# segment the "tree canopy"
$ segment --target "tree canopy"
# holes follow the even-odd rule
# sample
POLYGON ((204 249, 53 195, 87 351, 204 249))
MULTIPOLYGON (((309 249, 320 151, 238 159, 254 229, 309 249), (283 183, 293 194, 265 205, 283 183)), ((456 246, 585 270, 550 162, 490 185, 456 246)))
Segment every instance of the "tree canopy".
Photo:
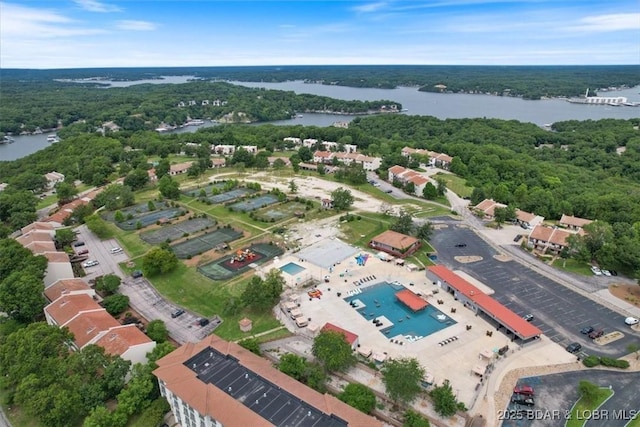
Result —
POLYGON ((383 377, 382 378, 387 394, 394 402, 408 404, 412 402, 422 390, 421 384, 425 374, 425 370, 415 358, 400 358, 388 360, 385 364, 382 370, 383 377))
POLYGON ((339 371, 343 371, 354 365, 356 361, 353 351, 350 345, 346 340, 344 334, 329 330, 319 332, 319 334, 314 338, 312 349, 312 354, 317 358, 327 371, 332 372, 339 371))

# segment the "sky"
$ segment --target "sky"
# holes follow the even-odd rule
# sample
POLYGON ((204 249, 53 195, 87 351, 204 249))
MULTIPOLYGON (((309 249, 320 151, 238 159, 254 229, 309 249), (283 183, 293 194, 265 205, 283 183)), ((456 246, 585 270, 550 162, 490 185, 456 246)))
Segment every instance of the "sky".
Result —
POLYGON ((375 0, 328 1, 300 0, 279 1, 259 0, 35 0, 0 1, 0 68, 60 68, 202 66, 388 64, 449 65, 571 65, 640 64, 640 2, 636 0, 375 0))

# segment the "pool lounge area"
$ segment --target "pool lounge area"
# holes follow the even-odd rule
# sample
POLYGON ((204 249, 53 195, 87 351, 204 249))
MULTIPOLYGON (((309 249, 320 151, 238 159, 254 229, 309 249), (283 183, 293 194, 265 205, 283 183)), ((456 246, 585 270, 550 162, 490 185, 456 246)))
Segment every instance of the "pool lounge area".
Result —
POLYGON ((457 324, 454 320, 430 304, 416 312, 399 300, 397 293, 408 289, 397 283, 382 282, 363 289, 356 293, 344 299, 348 304, 375 327, 387 338, 402 336, 408 342, 416 341, 448 327, 457 324))

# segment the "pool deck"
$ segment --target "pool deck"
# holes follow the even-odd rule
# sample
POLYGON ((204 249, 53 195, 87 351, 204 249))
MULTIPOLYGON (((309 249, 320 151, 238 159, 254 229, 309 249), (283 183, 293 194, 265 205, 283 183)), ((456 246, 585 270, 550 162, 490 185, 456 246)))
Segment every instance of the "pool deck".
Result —
MULTIPOLYGON (((382 261, 371 255, 365 266, 358 266, 354 260, 346 260, 336 266, 332 274, 308 262, 300 262, 295 254, 283 257, 266 266, 265 271, 293 262, 306 268, 297 278, 283 273, 289 287, 285 293, 285 297, 296 297, 304 317, 310 319, 310 328, 297 328, 283 315, 283 320, 292 331, 310 336, 328 321, 358 335, 360 346, 372 348, 374 353, 386 353, 388 357, 416 357, 438 385, 448 378, 460 401, 471 407, 482 392, 479 376, 473 373, 477 369, 504 362, 482 356, 481 353, 493 352, 509 344, 509 355, 521 351, 508 337, 480 318, 426 278, 424 271, 410 271, 405 267, 382 261), (426 296, 427 301, 457 323, 418 340, 409 340, 401 336, 386 336, 371 322, 366 319, 343 298, 352 295, 356 295, 367 287, 383 281, 400 283, 412 291, 426 296), (322 292, 321 298, 309 298, 307 292, 311 288, 302 288, 297 285, 312 277, 321 278, 329 275, 329 283, 322 282, 318 287, 322 292), (365 281, 359 286, 354 285, 373 274, 376 280, 365 281), (444 304, 438 304, 436 300, 442 300, 444 304), (491 336, 486 335, 488 331, 493 332, 491 336)), ((551 351, 545 339, 524 347, 531 356, 528 360, 531 366, 550 364, 571 356, 555 345, 562 353, 551 351)))

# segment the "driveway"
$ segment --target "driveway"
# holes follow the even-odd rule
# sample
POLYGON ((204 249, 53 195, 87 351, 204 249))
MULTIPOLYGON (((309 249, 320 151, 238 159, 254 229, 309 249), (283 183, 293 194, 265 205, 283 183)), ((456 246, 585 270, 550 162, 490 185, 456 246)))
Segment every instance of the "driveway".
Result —
POLYGON ((455 269, 461 270, 484 283, 495 291, 493 297, 519 315, 534 314, 533 324, 540 328, 549 338, 563 346, 575 341, 581 343, 586 354, 595 354, 618 358, 628 353, 626 347, 640 338, 639 334, 633 331, 624 324, 624 316, 549 278, 515 261, 501 262, 493 257, 499 253, 481 238, 471 229, 449 220, 448 227, 434 231, 431 243, 437 251, 439 261, 455 269), (624 332, 624 337, 605 346, 599 346, 578 331, 587 325, 604 329, 605 333, 620 331, 624 332), (455 260, 459 256, 480 256, 483 260, 465 264, 455 260), (465 243, 465 247, 456 247, 460 243, 465 243))
POLYGON ((197 342, 209 334, 220 324, 221 320, 216 316, 210 319, 209 325, 202 327, 196 322, 201 318, 198 314, 187 311, 182 315, 176 318, 171 318, 171 313, 179 307, 162 297, 156 290, 149 281, 144 278, 134 279, 124 274, 118 264, 128 260, 128 255, 124 252, 117 254, 111 254, 111 248, 120 246, 115 239, 100 240, 83 225, 77 228, 78 240, 84 241, 86 246, 89 250, 89 259, 98 261, 99 265, 92 267, 85 268, 86 275, 85 280, 89 280, 102 275, 115 274, 123 280, 118 292, 130 297, 130 306, 149 321, 159 319, 164 321, 171 337, 180 344, 187 342, 197 342))
MULTIPOLYGON (((535 405, 529 413, 525 412, 518 417, 526 419, 505 420, 501 426, 505 427, 520 426, 543 427, 555 427, 564 424, 567 414, 579 397, 578 385, 581 380, 586 380, 603 387, 612 387, 614 395, 600 407, 597 413, 599 419, 593 419, 586 422, 585 427, 624 427, 634 414, 640 411, 640 403, 637 396, 637 385, 640 381, 640 372, 628 372, 593 370, 585 370, 519 379, 518 384, 527 384, 533 386, 535 391, 535 405)), ((515 405, 510 405, 509 409, 515 409, 515 405)), ((588 414, 581 414, 582 418, 588 414)))

